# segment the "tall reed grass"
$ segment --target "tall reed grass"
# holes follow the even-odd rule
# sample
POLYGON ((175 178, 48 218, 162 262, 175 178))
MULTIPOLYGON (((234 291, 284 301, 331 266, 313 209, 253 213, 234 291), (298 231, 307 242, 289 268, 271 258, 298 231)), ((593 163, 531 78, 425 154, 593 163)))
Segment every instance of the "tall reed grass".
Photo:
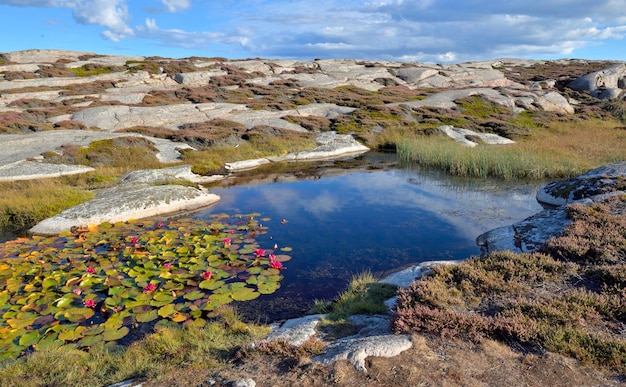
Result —
POLYGON ((604 164, 626 160, 626 131, 614 127, 614 123, 602 122, 598 120, 586 122, 553 122, 546 128, 534 129, 529 139, 514 144, 504 145, 487 145, 481 144, 473 148, 461 145, 447 137, 431 136, 415 136, 398 140, 397 149, 399 159, 404 162, 440 168, 453 175, 484 178, 495 177, 509 180, 520 179, 564 178, 574 176, 604 164))
POLYGON ((527 179, 558 178, 572 176, 582 171, 572 160, 557 160, 553 157, 531 153, 511 145, 494 147, 481 145, 474 148, 467 147, 445 138, 427 136, 399 142, 397 149, 400 160, 407 163, 411 162, 419 165, 437 167, 453 175, 459 176, 484 178, 495 177, 507 180, 529 178, 527 179))

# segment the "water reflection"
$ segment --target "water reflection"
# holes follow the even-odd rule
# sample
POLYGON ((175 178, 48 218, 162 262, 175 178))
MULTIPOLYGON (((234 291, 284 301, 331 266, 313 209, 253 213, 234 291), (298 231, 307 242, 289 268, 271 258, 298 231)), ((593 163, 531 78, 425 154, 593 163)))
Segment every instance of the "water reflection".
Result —
POLYGON ((272 219, 267 224, 270 231, 265 240, 260 238, 261 246, 270 248, 275 244, 292 247, 292 260, 287 262, 281 289, 274 294, 241 305, 243 313, 250 318, 264 321, 297 316, 307 310, 314 299, 331 299, 343 289, 354 274, 368 270, 378 275, 427 260, 462 259, 480 253, 474 239, 483 232, 520 220, 541 210, 534 198, 538 184, 505 184, 482 180, 453 179, 437 173, 402 169, 372 171, 358 170, 326 171, 328 175, 320 174, 300 180, 291 176, 279 178, 275 176, 263 181, 239 185, 212 188, 212 192, 221 195, 222 200, 214 206, 193 216, 203 218, 218 212, 238 213, 259 212, 272 219))

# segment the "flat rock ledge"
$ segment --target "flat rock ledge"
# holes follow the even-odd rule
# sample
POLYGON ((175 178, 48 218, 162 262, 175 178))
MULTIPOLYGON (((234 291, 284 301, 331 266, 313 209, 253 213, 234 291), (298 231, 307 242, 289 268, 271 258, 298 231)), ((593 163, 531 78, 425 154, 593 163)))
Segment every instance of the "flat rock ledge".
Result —
POLYGON ((216 203, 221 197, 196 188, 177 185, 166 185, 156 186, 141 184, 143 185, 123 185, 100 192, 94 199, 68 209, 53 217, 38 223, 28 231, 33 234, 46 235, 54 235, 65 231, 69 231, 72 227, 99 224, 105 222, 117 222, 150 217, 170 213, 195 210, 216 203))
POLYGON ((600 202, 617 195, 626 195, 624 191, 620 190, 618 183, 626 177, 626 162, 621 162, 600 167, 573 178, 548 183, 537 192, 537 200, 541 203, 551 207, 521 221, 508 226, 497 228, 481 235, 477 239, 477 243, 480 247, 483 254, 504 250, 510 250, 516 252, 531 252, 536 251, 549 239, 560 235, 571 222, 566 213, 566 205, 573 203, 582 203, 588 205, 594 202, 600 202))
POLYGON ((5 165, 0 165, 0 181, 8 181, 31 180, 42 178, 55 177, 86 173, 94 170, 94 168, 80 165, 70 165, 46 163, 34 160, 21 160, 16 162, 5 165))
POLYGON ((316 140, 318 146, 312 150, 295 153, 290 153, 281 157, 271 157, 234 162, 225 164, 226 171, 235 172, 253 169, 263 165, 274 162, 289 161, 309 161, 327 159, 350 155, 355 155, 369 151, 369 148, 361 144, 354 139, 352 135, 342 135, 335 132, 327 132, 319 134, 316 140))

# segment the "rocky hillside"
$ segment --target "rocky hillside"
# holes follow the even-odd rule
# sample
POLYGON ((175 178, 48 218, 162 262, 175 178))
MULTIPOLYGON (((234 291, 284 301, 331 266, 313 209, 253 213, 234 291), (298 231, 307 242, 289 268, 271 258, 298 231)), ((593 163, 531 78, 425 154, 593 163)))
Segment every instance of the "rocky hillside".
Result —
MULTIPOLYGON (((509 143, 528 135, 529 130, 522 115, 526 112, 540 113, 552 120, 578 116, 625 115, 623 105, 603 101, 621 101, 626 87, 626 63, 581 60, 538 61, 508 59, 450 65, 348 60, 229 60, 222 58, 198 58, 172 59, 156 57, 118 56, 55 50, 30 50, 0 54, 0 133, 3 150, 0 154, 0 181, 30 180, 48 176, 82 174, 103 167, 113 167, 127 171, 182 162, 191 166, 184 178, 203 180, 198 175, 222 175, 230 171, 249 168, 273 161, 324 158, 376 148, 394 149, 398 138, 420 134, 447 135, 468 145, 478 142, 509 143)), ((194 191, 180 193, 185 197, 204 196, 194 191)))

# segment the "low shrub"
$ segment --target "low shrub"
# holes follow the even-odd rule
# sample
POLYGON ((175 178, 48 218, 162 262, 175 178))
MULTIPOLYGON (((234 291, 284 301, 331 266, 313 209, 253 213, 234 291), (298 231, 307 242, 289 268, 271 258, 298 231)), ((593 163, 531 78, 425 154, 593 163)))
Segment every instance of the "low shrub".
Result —
POLYGON ((626 198, 617 197, 604 203, 590 206, 574 205, 569 208, 574 221, 559 238, 550 239, 541 253, 516 254, 509 251, 497 252, 481 257, 473 257, 455 266, 438 267, 432 270, 431 274, 416 281, 409 288, 398 291, 398 302, 393 321, 394 330, 399 333, 422 332, 479 340, 483 337, 497 338, 508 342, 521 344, 531 349, 544 349, 621 372, 626 372, 626 341, 623 337, 623 327, 626 322, 626 291, 623 286, 626 278, 626 244, 623 240, 626 233, 623 223, 626 198))

